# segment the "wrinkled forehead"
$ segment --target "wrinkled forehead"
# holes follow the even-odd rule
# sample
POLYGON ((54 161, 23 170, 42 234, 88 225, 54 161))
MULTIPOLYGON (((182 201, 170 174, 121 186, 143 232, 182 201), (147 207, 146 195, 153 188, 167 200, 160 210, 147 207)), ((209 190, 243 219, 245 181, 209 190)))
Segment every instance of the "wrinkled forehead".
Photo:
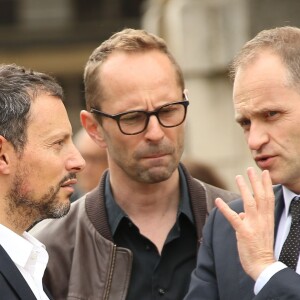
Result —
POLYGON ((240 66, 237 70, 233 86, 233 99, 234 103, 239 103, 245 100, 258 97, 259 95, 267 93, 271 90, 275 90, 277 88, 283 88, 288 86, 288 71, 287 69, 278 56, 270 52, 264 52, 249 64, 240 66))
POLYGON ((236 121, 245 119, 249 119, 257 117, 261 117, 272 111, 284 111, 288 101, 292 99, 299 98, 299 93, 293 88, 286 85, 284 81, 279 78, 273 78, 269 77, 263 78, 261 77, 253 78, 247 81, 238 83, 234 89, 233 96, 233 103, 236 121))

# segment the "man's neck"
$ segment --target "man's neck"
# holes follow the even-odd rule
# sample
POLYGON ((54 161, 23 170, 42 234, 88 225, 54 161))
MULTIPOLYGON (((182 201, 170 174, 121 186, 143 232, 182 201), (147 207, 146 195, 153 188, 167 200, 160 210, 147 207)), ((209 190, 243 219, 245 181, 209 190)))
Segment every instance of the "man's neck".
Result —
POLYGON ((158 183, 148 184, 150 183, 143 183, 131 180, 127 178, 118 179, 114 174, 110 174, 110 183, 114 199, 118 204, 129 216, 134 215, 155 214, 166 211, 175 204, 177 208, 179 202, 180 192, 179 174, 176 170, 169 179, 158 183))
POLYGON ((2 208, 0 211, 0 220, 1 224, 18 234, 21 235, 22 235, 27 228, 31 225, 22 214, 17 214, 16 211, 8 213, 2 208))
POLYGON ((174 225, 176 220, 180 197, 180 191, 179 174, 177 170, 168 180, 159 183, 151 184, 146 184, 123 180, 120 182, 114 180, 113 174, 111 174, 111 187, 114 199, 117 203, 139 229, 141 234, 142 234, 152 241, 156 246, 159 252, 162 250, 164 243, 169 232, 174 225))

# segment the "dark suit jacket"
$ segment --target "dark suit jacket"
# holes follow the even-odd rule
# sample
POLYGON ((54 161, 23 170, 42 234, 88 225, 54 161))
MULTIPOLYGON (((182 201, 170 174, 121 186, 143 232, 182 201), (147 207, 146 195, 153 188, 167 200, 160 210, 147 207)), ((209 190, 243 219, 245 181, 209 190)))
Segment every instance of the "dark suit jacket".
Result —
MULTIPOLYGON (((300 276, 290 269, 285 269, 275 274, 256 297, 254 294, 254 286, 255 282, 244 272, 240 262, 237 247, 235 232, 219 210, 214 209, 211 213, 204 228, 203 239, 198 255, 197 267, 192 274, 190 288, 185 300, 248 300, 253 299, 257 300, 278 299, 300 299, 300 276)), ((279 185, 274 188, 276 202, 275 207, 275 235, 284 205, 282 187, 279 185)), ((238 212, 243 212, 243 205, 241 200, 237 200, 230 203, 231 208, 238 212)))
MULTIPOLYGON (((0 300, 36 300, 35 296, 28 285, 26 281, 10 257, 6 252, 0 244, 0 300)), ((49 299, 52 299, 46 290, 49 299)))

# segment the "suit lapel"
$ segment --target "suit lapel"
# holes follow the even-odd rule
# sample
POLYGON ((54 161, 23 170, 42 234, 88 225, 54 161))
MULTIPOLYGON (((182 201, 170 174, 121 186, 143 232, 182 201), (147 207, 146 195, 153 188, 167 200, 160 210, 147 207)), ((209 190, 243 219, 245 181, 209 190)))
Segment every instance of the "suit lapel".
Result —
POLYGON ((22 275, 14 263, 6 252, 0 244, 0 271, 7 281, 13 290, 17 293, 20 298, 20 299, 29 300, 37 300, 27 283, 22 275))

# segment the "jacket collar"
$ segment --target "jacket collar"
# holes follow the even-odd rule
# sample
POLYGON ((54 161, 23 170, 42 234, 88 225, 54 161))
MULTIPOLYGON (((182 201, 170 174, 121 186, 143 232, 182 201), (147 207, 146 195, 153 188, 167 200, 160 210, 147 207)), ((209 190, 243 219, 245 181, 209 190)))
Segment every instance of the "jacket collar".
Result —
POLYGON ((27 283, 18 269, 9 256, 5 251, 1 245, 0 246, 0 272, 7 280, 11 286, 12 288, 20 298, 20 299, 27 300, 36 300, 36 298, 27 283))
MULTIPOLYGON (((108 171, 105 171, 101 178, 99 185, 94 190, 87 194, 85 203, 87 214, 90 220, 98 232, 105 238, 111 241, 113 241, 112 233, 111 232, 106 211, 104 198, 105 192, 105 180, 108 171)), ((203 228, 207 213, 206 196, 205 188, 201 184, 191 177, 191 176, 184 166, 180 164, 186 178, 187 182, 189 197, 190 195, 191 206, 197 232, 198 242, 198 247, 202 236, 202 228, 203 228)))

